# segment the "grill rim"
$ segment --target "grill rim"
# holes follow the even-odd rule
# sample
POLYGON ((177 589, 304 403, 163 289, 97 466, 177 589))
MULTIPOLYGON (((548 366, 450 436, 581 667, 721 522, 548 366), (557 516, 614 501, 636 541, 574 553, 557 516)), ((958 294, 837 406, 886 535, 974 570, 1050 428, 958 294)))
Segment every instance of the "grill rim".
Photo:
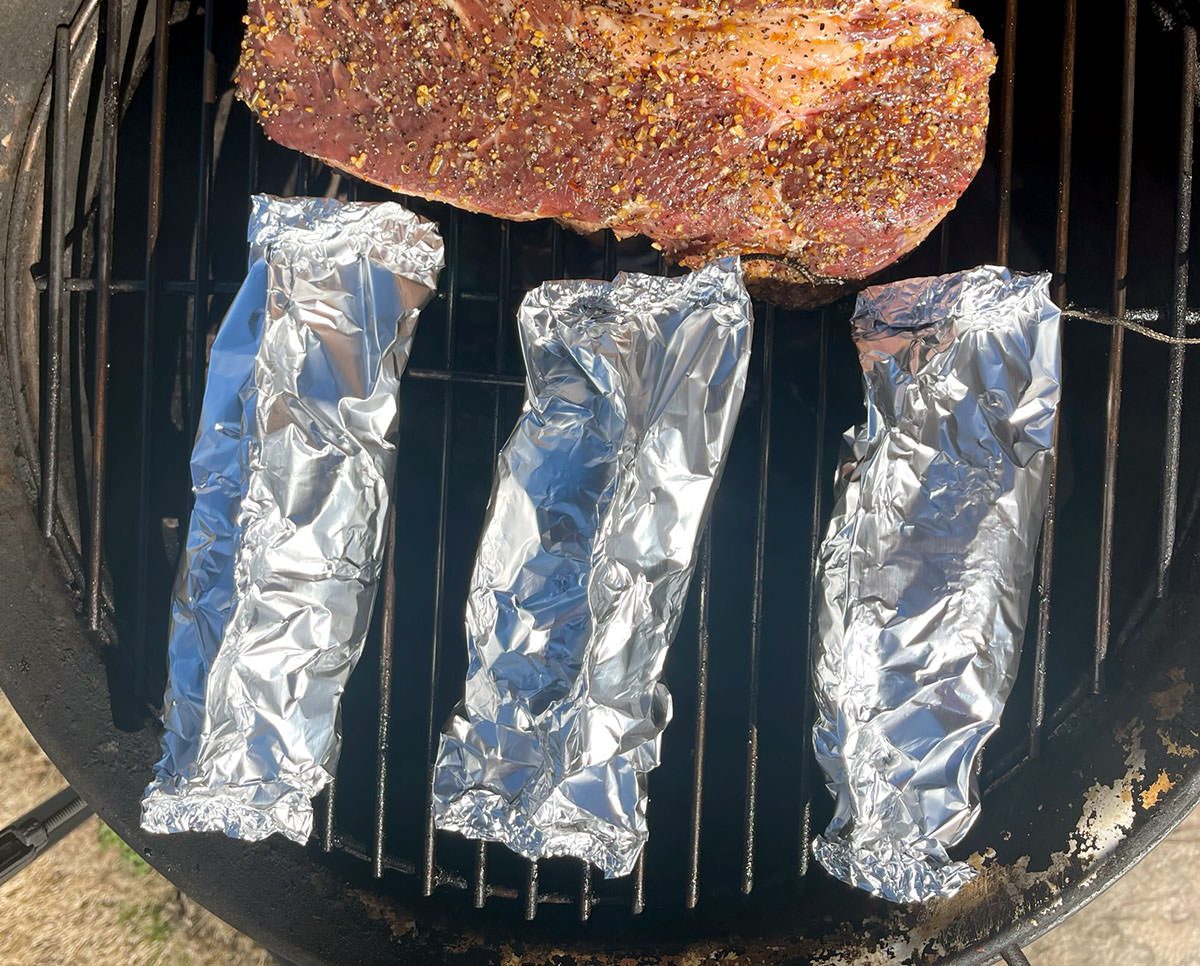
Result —
MULTIPOLYGON (((326 961, 385 961, 400 950, 433 952, 442 947, 409 945, 391 926, 414 922, 411 911, 391 898, 372 896, 373 905, 362 905, 357 890, 370 885, 368 862, 345 867, 346 879, 314 861, 310 851, 286 842, 249 845, 214 836, 150 837, 138 828, 136 802, 145 781, 144 763, 157 753, 157 736, 151 728, 123 732, 114 723, 104 678, 108 671, 101 643, 83 630, 76 599, 63 587, 59 566, 46 554, 30 504, 32 478, 16 436, 8 380, 0 416, 0 474, 11 473, 25 485, 0 489, 0 541, 25 550, 26 568, 0 573, 0 609, 19 623, 22 633, 12 634, 9 620, 0 629, 0 684, 36 739, 98 814, 163 875, 221 917, 297 964, 326 961), (58 638, 71 659, 60 665, 38 664, 39 643, 58 638), (353 932, 333 942, 323 929, 304 930, 303 922, 332 922, 340 918, 353 922, 353 932), (288 921, 262 919, 257 911, 263 907, 289 910, 288 921), (29 579, 51 590, 32 601, 29 579), (64 705, 74 712, 63 717, 64 705)), ((1026 945, 1091 901, 1133 866, 1182 821, 1200 799, 1200 769, 1193 769, 1158 809, 1138 815, 1134 826, 1112 853, 1064 888, 1057 901, 1049 897, 1026 913, 1027 917, 986 939, 973 940, 941 961, 986 966, 1012 944, 1026 945)), ((585 952, 616 961, 626 953, 607 944, 602 954, 588 948, 591 936, 581 933, 572 942, 523 947, 523 955, 549 962, 556 949, 585 952)), ((785 958, 778 952, 779 936, 754 944, 728 940, 727 947, 773 960, 785 958)), ((889 915, 895 930, 871 941, 903 946, 914 923, 897 910, 889 915)), ((1144 702, 1123 712, 1153 721, 1154 709, 1144 702)), ((830 943, 825 952, 863 952, 862 947, 830 943)), ((1195 650, 1200 640, 1175 639, 1178 651, 1195 650)), ((1052 762, 1056 742, 1051 742, 1042 763, 1052 762)), ((1200 725, 1195 706, 1184 723, 1200 725)), ((684 951, 691 943, 670 943, 671 951, 684 951)))
MULTIPOLYGON (((23 437, 17 447, 5 446, 3 461, 0 466, 8 470, 4 463, 12 462, 15 473, 13 478, 20 478, 28 485, 34 484, 37 479, 36 468, 38 464, 37 450, 32 448, 28 434, 20 432, 19 419, 25 414, 24 405, 19 385, 9 377, 1 380, 11 384, 13 411, 5 407, 4 417, 5 429, 13 438, 14 442, 23 437), (15 457, 14 453, 18 448, 25 460, 15 457), (10 418, 14 425, 8 425, 10 418)), ((1155 811, 1152 817, 1157 820, 1170 811, 1174 818, 1142 848, 1124 848, 1128 844, 1132 843, 1143 831, 1136 826, 1123 843, 1104 863, 1105 869, 1116 856, 1124 856, 1120 872, 1138 860, 1161 836, 1166 834, 1187 812, 1200 795, 1200 787, 1197 783, 1195 775, 1189 775, 1186 787, 1161 808, 1155 811), (1176 813, 1174 809, 1168 809, 1168 804, 1180 810, 1176 813)), ((26 161, 36 160, 38 139, 42 136, 42 144, 46 143, 44 137, 47 125, 47 115, 41 109, 44 101, 47 112, 49 108, 49 95, 50 81, 47 80, 41 101, 30 125, 23 156, 26 161)), ((976 950, 983 956, 999 955, 1001 949, 1015 941, 1024 942, 1028 940, 1021 935, 1017 926, 1004 933, 1000 933, 992 942, 976 950)), ((68 533, 64 535, 60 529, 60 535, 66 538, 59 542, 59 563, 70 578, 79 580, 81 570, 77 556, 73 561, 68 533)), ((10 216, 10 238, 18 238, 22 236, 19 226, 23 199, 26 210, 36 210, 26 191, 26 197, 22 198, 20 191, 14 194, 10 216)), ((6 263, 4 277, 6 291, 4 303, 8 310, 7 314, 6 325, 11 331, 16 325, 16 313, 12 310, 16 300, 16 290, 20 287, 11 284, 13 274, 6 263)), ((17 601, 22 590, 28 591, 28 586, 23 583, 29 571, 19 570, 15 572, 22 579, 8 579, 10 575, 6 575, 0 594, 5 601, 17 601)), ((135 829, 117 819, 112 823, 126 837, 132 842, 137 837, 149 843, 148 837, 142 835, 135 829)), ((141 766, 148 759, 144 753, 134 756, 136 788, 139 792, 142 783, 140 774, 141 766)), ((10 675, 13 665, 7 664, 0 668, 0 677, 9 687, 10 692, 24 697, 21 691, 13 691, 10 675)), ((90 0, 80 11, 81 16, 92 15, 101 5, 99 0, 90 0)), ((1073 906, 1065 900, 1060 908, 1071 911, 1093 898, 1095 894, 1089 894, 1073 906)), ((0 651, 10 653, 8 635, 6 631, 0 634, 0 651)), ((53 691, 58 680, 54 674, 49 673, 43 683, 46 688, 53 691)), ((102 627, 100 636, 78 635, 85 640, 90 640, 94 644, 101 644, 105 635, 102 627)), ((23 250, 10 244, 5 256, 6 262, 14 257, 14 253, 23 250)), ((1042 923, 1059 921, 1070 912, 1064 911, 1063 916, 1044 918, 1039 914, 1038 919, 1042 923)), ((63 753, 69 755, 69 748, 63 748, 60 742, 51 740, 42 742, 49 747, 58 745, 63 753)), ((59 580, 58 586, 64 600, 69 601, 72 596, 59 580)), ((9 351, 11 365, 16 372, 20 361, 9 351)), ((308 957, 304 956, 300 950, 292 950, 296 955, 297 961, 305 961, 308 957)), ((203 852, 205 856, 212 850, 210 845, 202 849, 196 849, 197 855, 203 852)), ((13 700, 24 717, 29 717, 21 706, 22 701, 13 700)), ((38 169, 30 164, 21 165, 22 172, 38 169)), ((302 860, 299 864, 305 867, 310 874, 313 870, 311 864, 302 860)), ((151 853, 157 849, 159 843, 155 839, 148 849, 151 853)), ((1179 541, 1181 546, 1192 542, 1182 535, 1179 541)), ((1145 822, 1147 828, 1157 828, 1154 821, 1145 822)), ((26 685, 31 679, 30 672, 24 672, 26 685)), ((29 188, 24 179, 18 183, 18 188, 22 187, 29 188)), ((48 718, 45 724, 47 730, 53 726, 48 718)), ((13 543, 14 546, 28 547, 27 543, 13 543)), ((35 730, 37 736, 41 741, 45 735, 35 730)), ((157 749, 155 745, 148 754, 152 757, 157 749)), ((15 528, 9 528, 15 537, 19 531, 15 528)), ((1123 330, 1119 327, 1114 330, 1114 336, 1123 330)), ((97 694, 101 699, 108 697, 101 692, 97 694)), ((1110 878, 1104 884, 1104 888, 1114 880, 1110 878)), ((152 854, 149 861, 157 865, 152 854)), ((54 638, 47 636, 39 640, 49 640, 54 638)), ((281 851, 277 848, 267 850, 271 852, 281 851)), ((984 961, 971 958, 964 961, 984 961)), ((4 522, 7 526, 11 522, 6 518, 4 522)), ((55 636, 62 637, 62 629, 55 636)), ((452 380, 453 376, 447 375, 443 377, 452 380)), ((10 494, 6 491, 5 496, 6 501, 10 494)), ((17 648, 21 645, 13 641, 17 648)), ((141 734, 145 734, 147 729, 143 729, 141 734)), ((15 344, 10 340, 9 347, 15 344)), ((96 796, 102 799, 106 796, 96 796)), ((142 849, 148 848, 143 844, 142 849)), ((102 721, 108 722, 102 717, 102 721)))

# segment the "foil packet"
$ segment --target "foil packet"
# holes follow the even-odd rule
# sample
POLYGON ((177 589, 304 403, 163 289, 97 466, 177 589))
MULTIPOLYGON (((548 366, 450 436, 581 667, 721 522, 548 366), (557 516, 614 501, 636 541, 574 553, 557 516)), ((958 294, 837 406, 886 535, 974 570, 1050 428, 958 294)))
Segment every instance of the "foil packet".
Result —
POLYGON ((914 902, 953 895, 976 874, 969 864, 951 861, 946 850, 961 841, 980 813, 977 779, 980 750, 995 730, 1016 676, 1048 493, 1060 391, 1060 312, 1048 296, 1049 274, 1024 275, 986 266, 937 278, 921 278, 863 290, 851 324, 864 372, 867 422, 846 436, 852 455, 839 472, 839 495, 820 555, 817 625, 819 637, 812 670, 816 701, 815 752, 836 803, 835 817, 812 849, 822 865, 840 880, 893 902, 914 902))
POLYGON ((191 469, 195 502, 172 598, 161 758, 142 801, 142 828, 157 833, 212 830, 253 842, 275 832, 304 843, 312 831, 312 799, 330 779, 340 747, 339 698, 363 647, 381 571, 396 453, 397 395, 421 308, 434 293, 444 250, 435 225, 394 203, 375 204, 255 196, 249 228, 250 269, 214 340, 191 469))
POLYGON ((432 785, 436 827, 505 844, 528 859, 567 855, 589 861, 609 877, 630 873, 646 840, 647 774, 659 763, 661 736, 673 709, 660 673, 683 609, 698 543, 717 486, 743 396, 752 338, 752 310, 737 259, 721 259, 683 278, 621 274, 613 281, 548 282, 528 294, 519 311, 519 329, 527 372, 526 408, 501 453, 465 610, 468 663, 465 696, 442 733, 432 785))

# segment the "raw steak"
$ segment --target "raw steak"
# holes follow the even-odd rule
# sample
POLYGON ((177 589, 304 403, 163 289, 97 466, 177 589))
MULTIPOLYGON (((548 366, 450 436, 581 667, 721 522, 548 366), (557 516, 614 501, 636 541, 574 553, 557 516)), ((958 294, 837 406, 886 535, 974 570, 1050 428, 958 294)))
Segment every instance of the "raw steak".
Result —
POLYGON ((645 234, 674 261, 693 267, 721 254, 761 255, 746 262, 748 280, 762 293, 785 303, 811 302, 814 283, 867 278, 916 246, 954 205, 982 162, 988 113, 987 87, 996 56, 976 21, 947 0, 694 0, 686 5, 644 0, 251 0, 238 82, 242 99, 256 111, 269 137, 368 180, 414 195, 509 219, 553 218, 583 233, 610 227, 621 236, 645 234))

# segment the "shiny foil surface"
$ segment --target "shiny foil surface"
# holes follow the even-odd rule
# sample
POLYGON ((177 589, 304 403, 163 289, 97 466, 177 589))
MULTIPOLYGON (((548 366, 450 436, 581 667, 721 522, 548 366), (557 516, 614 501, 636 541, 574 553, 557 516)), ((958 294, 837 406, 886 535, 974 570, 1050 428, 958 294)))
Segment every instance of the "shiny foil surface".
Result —
POLYGON ((442 733, 434 777, 433 802, 437 827, 505 844, 525 857, 576 856, 612 876, 629 874, 646 839, 647 774, 659 763, 661 735, 671 716, 671 697, 659 677, 685 601, 697 548, 743 398, 752 337, 752 311, 737 259, 722 259, 679 279, 620 274, 613 283, 589 281, 549 282, 527 294, 518 315, 527 374, 526 407, 501 454, 465 609, 468 664, 465 696, 442 733))
POLYGON ((864 372, 867 422, 846 436, 854 454, 842 467, 835 510, 820 554, 818 641, 812 669, 817 709, 814 748, 837 806, 833 821, 813 845, 817 860, 838 879, 894 902, 913 902, 955 894, 975 873, 966 862, 952 862, 946 851, 963 838, 979 814, 978 757, 985 742, 994 733, 1016 676, 1048 491, 1060 389, 1060 313, 1048 296, 1049 274, 1021 275, 988 265, 970 271, 870 288, 861 293, 851 324, 864 372))
POLYGON ((312 831, 311 799, 329 781, 339 750, 338 704, 345 685, 363 647, 381 571, 396 453, 397 395, 421 308, 434 293, 444 251, 436 226, 393 203, 365 204, 256 196, 249 228, 250 268, 214 342, 191 467, 195 503, 171 604, 168 685, 164 699, 163 755, 143 799, 142 826, 152 832, 211 830, 254 841, 277 831, 302 843, 312 831))

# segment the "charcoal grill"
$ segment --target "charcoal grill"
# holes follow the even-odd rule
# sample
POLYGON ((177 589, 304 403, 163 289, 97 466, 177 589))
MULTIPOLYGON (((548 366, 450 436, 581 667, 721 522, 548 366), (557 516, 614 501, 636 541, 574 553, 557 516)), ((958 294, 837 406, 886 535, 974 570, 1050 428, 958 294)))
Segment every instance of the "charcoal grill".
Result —
POLYGON ((376 627, 344 703, 345 753, 309 848, 273 841, 251 846, 212 836, 148 837, 137 828, 138 800, 158 747, 152 711, 163 693, 168 592, 189 507, 186 470, 211 336, 243 274, 249 192, 386 195, 263 140, 251 116, 230 97, 241 6, 148 0, 46 4, 23 0, 0 35, 0 230, 4 231, 0 409, 0 682, 40 742, 89 804, 151 863, 218 914, 294 962, 436 958, 463 961, 739 956, 753 962, 1022 961, 1020 947, 1077 909, 1132 866, 1188 812, 1200 795, 1197 527, 1199 449, 1183 441, 1199 398, 1189 288, 1196 28, 1138 0, 1053 7, 1009 0, 967 1, 1001 51, 987 164, 952 216, 893 276, 925 274, 991 261, 1054 272, 1054 295, 1067 311, 1060 457, 1019 683, 983 766, 984 816, 963 849, 985 872, 956 899, 894 909, 836 884, 809 861, 808 843, 831 811, 805 740, 812 571, 841 432, 861 414, 858 368, 846 333, 847 303, 800 314, 760 306, 750 388, 667 677, 677 705, 661 768, 651 776, 650 844, 631 878, 608 882, 566 858, 530 864, 504 851, 433 832, 428 771, 438 729, 463 686, 463 598, 496 452, 521 405, 522 368, 511 322, 521 293, 546 278, 667 269, 642 241, 572 235, 545 223, 510 224, 413 201, 443 227, 449 260, 438 298, 425 313, 404 388, 396 519, 376 627))

